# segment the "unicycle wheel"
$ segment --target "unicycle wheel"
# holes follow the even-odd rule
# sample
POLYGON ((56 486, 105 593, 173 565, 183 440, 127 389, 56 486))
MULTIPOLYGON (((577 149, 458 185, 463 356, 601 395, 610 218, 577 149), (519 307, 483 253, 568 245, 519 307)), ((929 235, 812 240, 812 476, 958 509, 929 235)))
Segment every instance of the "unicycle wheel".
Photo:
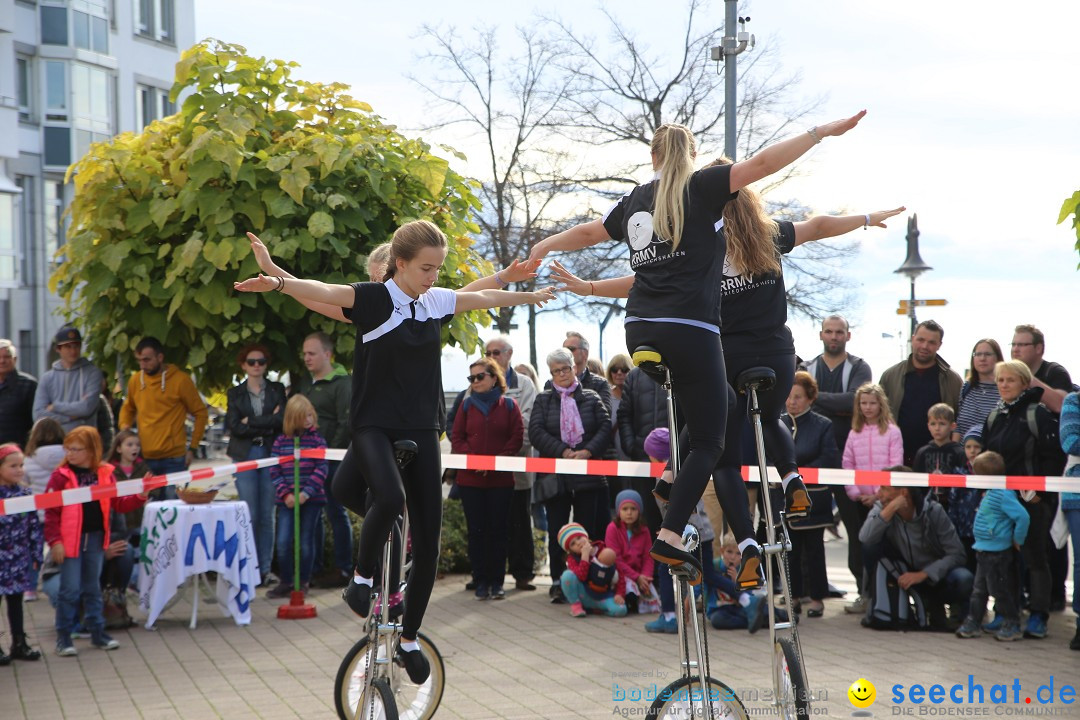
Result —
MULTIPOLYGON (((702 691, 698 676, 680 677, 665 687, 650 707, 646 717, 653 719, 682 720, 693 717, 710 717, 702 713, 703 707, 702 691)), ((732 689, 722 682, 711 677, 706 677, 706 692, 712 713, 711 717, 717 720, 748 720, 748 716, 745 708, 732 689)))
POLYGON ((781 718, 793 720, 810 716, 810 694, 803 681, 804 676, 801 659, 796 651, 793 641, 788 637, 777 637, 774 647, 774 660, 775 686, 778 691, 778 700, 781 718))
MULTIPOLYGON (((441 656, 431 641, 422 633, 418 633, 417 641, 429 662, 431 673, 425 682, 418 685, 411 682, 403 668, 393 667, 390 681, 380 677, 371 684, 384 683, 394 702, 394 713, 392 717, 408 720, 426 720, 434 715, 440 703, 445 686, 445 667, 441 656)), ((364 702, 370 703, 370 698, 364 695, 370 657, 368 650, 369 637, 363 637, 347 652, 340 665, 335 682, 335 706, 340 720, 352 720, 356 715, 358 705, 364 702)), ((379 658, 385 658, 385 647, 380 643, 379 658)), ((367 717, 362 711, 359 717, 367 717)))

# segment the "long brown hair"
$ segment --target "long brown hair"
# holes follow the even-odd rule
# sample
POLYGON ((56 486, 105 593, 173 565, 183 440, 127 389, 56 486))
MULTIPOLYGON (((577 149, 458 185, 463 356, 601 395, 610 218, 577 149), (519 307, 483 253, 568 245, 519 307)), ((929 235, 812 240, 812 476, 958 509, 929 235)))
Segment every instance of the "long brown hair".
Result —
POLYGON ((40 446, 62 445, 66 434, 59 422, 52 418, 42 417, 33 424, 25 449, 26 457, 32 457, 40 446))
POLYGON ((977 386, 981 380, 978 372, 975 367, 975 361, 974 354, 980 344, 988 344, 995 354, 995 364, 1004 360, 1001 347, 995 339, 991 338, 984 338, 977 341, 973 346, 970 368, 969 383, 973 386, 977 386))
POLYGON ((655 161, 656 168, 660 175, 654 196, 653 233, 662 240, 671 242, 673 251, 679 246, 684 225, 685 206, 684 197, 689 180, 693 172, 693 158, 696 154, 696 145, 691 131, 683 125, 669 123, 660 126, 655 132, 650 145, 650 149, 655 161))
MULTIPOLYGON (((727 247, 727 263, 734 272, 753 275, 778 274, 782 271, 774 239, 778 233, 777 223, 767 216, 761 196, 750 187, 743 187, 726 204, 723 211, 724 231, 727 247)), ((732 165, 732 160, 722 155, 705 167, 732 165)))
POLYGON ((389 260, 383 282, 390 280, 395 275, 397 267, 397 260, 408 261, 416 257, 420 250, 426 247, 447 248, 447 240, 444 233, 435 225, 429 221, 423 220, 418 220, 404 224, 395 231, 392 240, 389 260))

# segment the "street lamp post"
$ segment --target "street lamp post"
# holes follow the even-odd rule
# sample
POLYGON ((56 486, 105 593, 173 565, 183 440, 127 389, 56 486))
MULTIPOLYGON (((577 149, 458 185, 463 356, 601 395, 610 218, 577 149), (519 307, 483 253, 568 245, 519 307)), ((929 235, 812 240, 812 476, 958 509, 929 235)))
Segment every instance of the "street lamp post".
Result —
POLYGON ((908 305, 908 313, 910 320, 909 344, 917 328, 915 279, 925 272, 934 269, 921 258, 918 245, 919 231, 917 227, 917 214, 913 214, 908 220, 908 229, 906 237, 907 243, 907 256, 905 262, 893 273, 902 274, 910 279, 910 301, 908 305))

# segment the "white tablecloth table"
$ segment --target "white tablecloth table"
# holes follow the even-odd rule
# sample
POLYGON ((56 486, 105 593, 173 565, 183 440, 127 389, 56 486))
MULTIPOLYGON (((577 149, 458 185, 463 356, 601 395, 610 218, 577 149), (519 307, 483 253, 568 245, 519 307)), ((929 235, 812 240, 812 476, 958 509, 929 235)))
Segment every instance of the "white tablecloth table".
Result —
POLYGON ((209 572, 217 572, 216 597, 224 615, 232 616, 238 625, 251 624, 250 606, 259 578, 256 550, 247 505, 243 502, 215 502, 199 505, 190 505, 178 500, 148 503, 144 512, 139 558, 138 588, 140 609, 148 613, 146 628, 151 629, 163 609, 188 577, 196 576, 192 598, 193 607, 191 627, 195 627, 199 595, 199 575, 209 572))

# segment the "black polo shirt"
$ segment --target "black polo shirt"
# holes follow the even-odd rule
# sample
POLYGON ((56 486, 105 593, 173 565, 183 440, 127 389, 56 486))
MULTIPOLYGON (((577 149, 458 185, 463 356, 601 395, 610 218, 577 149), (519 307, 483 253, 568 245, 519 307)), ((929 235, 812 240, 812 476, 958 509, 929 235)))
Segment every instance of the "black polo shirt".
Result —
POLYGON ((730 198, 730 165, 705 168, 692 174, 684 198, 684 226, 678 249, 672 252, 672 243, 660 239, 652 230, 656 180, 634 188, 616 203, 604 216, 603 223, 610 237, 626 241, 630 249, 630 264, 636 275, 627 301, 626 321, 674 322, 693 325, 719 332, 721 289, 725 248, 723 236, 716 232, 717 222, 722 223, 723 208, 730 198))
MULTIPOLYGON (((786 327, 787 313, 786 289, 782 272, 754 276, 733 267, 724 258, 721 315, 725 355, 764 355, 794 352, 793 339, 790 330, 786 327)), ((779 221, 774 243, 781 254, 788 254, 795 247, 795 228, 792 222, 779 221)))
POLYGON ((449 289, 433 287, 414 301, 391 279, 384 283, 362 282, 351 284, 355 292, 354 306, 342 310, 357 328, 350 421, 353 431, 366 427, 378 427, 392 429, 441 429, 445 420, 445 403, 442 389, 441 366, 441 329, 453 316, 456 306, 456 293, 449 289))

